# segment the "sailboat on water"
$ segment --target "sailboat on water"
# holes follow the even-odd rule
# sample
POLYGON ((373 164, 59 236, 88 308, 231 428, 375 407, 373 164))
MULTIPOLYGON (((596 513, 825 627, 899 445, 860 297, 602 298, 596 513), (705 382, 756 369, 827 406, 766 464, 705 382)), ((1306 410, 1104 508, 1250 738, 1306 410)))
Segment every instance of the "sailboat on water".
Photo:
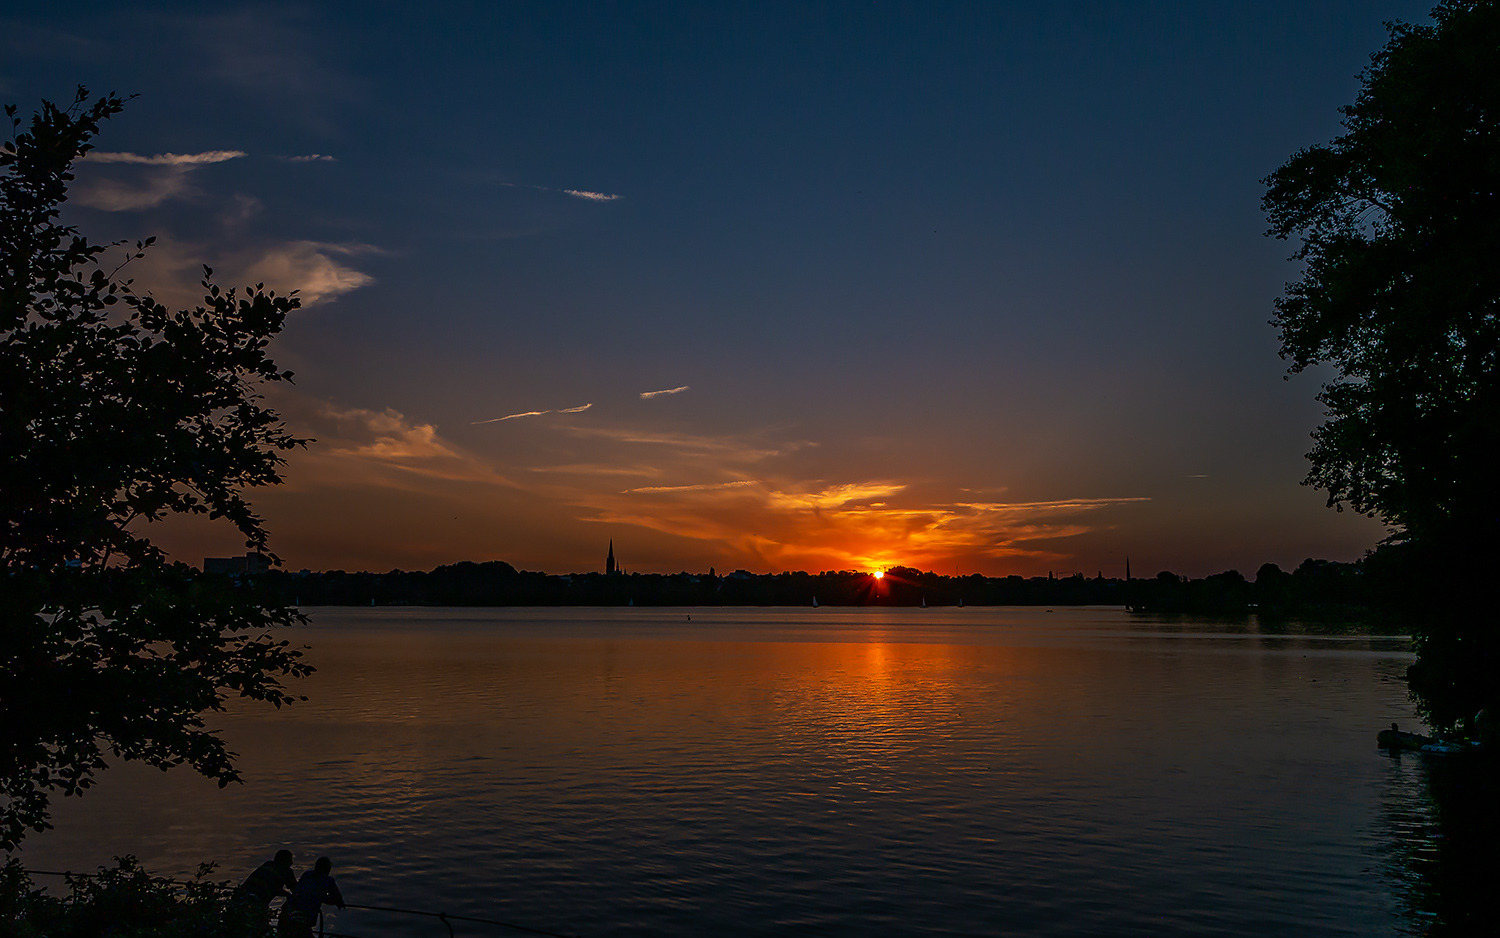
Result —
POLYGON ((819 604, 817 599, 815 595, 812 598, 812 608, 818 608, 819 604))

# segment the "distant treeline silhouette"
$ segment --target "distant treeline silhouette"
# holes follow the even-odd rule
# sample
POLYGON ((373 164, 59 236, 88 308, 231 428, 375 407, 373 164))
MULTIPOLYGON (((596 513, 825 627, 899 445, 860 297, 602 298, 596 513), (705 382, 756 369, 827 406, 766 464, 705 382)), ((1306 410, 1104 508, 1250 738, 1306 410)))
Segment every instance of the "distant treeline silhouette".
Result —
POLYGON ((305 605, 573 606, 794 606, 842 606, 1119 605, 1138 612, 1216 614, 1359 616, 1378 600, 1372 557, 1353 563, 1308 559, 1289 573, 1270 563, 1263 565, 1252 580, 1233 570, 1194 580, 1165 571, 1148 578, 1125 579, 1083 575, 1031 577, 946 576, 905 567, 891 568, 881 580, 860 571, 754 574, 741 570, 726 574, 550 574, 522 571, 503 561, 455 563, 426 572, 291 572, 275 569, 253 577, 283 603, 305 605))

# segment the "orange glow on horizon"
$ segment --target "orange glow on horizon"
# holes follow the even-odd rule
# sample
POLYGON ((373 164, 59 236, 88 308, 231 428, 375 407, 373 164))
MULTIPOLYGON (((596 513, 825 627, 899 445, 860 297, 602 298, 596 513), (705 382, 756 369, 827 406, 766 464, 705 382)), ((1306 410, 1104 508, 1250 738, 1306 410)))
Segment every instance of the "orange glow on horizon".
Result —
MULTIPOLYGON (((296 433, 322 442, 287 463, 285 485, 255 496, 287 567, 329 570, 430 569, 442 564, 495 559, 558 574, 596 567, 598 545, 611 536, 639 572, 741 568, 752 571, 864 571, 878 582, 901 566, 953 575, 1044 574, 1048 569, 1099 566, 1071 555, 1090 533, 1117 528, 1128 519, 1118 513, 1144 497, 997 501, 970 489, 890 478, 808 479, 795 460, 775 471, 762 461, 801 452, 804 441, 690 432, 656 432, 579 419, 564 425, 505 423, 534 430, 538 449, 520 448, 504 458, 445 435, 434 424, 387 409, 349 408, 287 390, 274 400, 296 433)), ((153 528, 174 558, 195 562, 205 556, 236 554, 241 539, 231 525, 153 528)))

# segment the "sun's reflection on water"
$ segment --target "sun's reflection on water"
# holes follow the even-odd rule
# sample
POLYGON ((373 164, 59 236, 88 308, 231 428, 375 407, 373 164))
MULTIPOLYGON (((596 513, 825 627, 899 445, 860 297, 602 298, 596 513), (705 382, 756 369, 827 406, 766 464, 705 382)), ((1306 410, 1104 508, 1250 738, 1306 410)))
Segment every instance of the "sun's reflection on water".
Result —
POLYGON ((672 613, 477 613, 416 610, 406 619, 336 621, 305 633, 320 671, 304 688, 312 701, 284 712, 237 708, 222 723, 247 770, 248 785, 220 793, 189 775, 115 770, 39 850, 43 862, 91 863, 100 844, 137 853, 162 872, 185 871, 210 856, 237 872, 274 844, 335 852, 342 883, 397 903, 442 900, 451 911, 488 912, 584 934, 749 934, 771 922, 834 934, 894 928, 916 915, 954 933, 987 933, 998 914, 1027 933, 1111 933, 1123 924, 1139 933, 1395 933, 1392 885, 1364 872, 1380 862, 1370 826, 1387 779, 1366 737, 1403 705, 1399 651, 1344 636, 1248 636, 1199 623, 1176 632, 1104 612, 848 613, 830 610, 672 613))

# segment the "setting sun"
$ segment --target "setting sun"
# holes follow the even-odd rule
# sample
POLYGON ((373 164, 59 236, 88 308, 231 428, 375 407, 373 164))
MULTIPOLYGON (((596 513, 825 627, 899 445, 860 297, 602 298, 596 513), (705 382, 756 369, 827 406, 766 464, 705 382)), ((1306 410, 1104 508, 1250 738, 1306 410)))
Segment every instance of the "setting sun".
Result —
POLYGON ((885 575, 884 571, 876 571, 872 574, 875 579, 882 579, 885 575))

